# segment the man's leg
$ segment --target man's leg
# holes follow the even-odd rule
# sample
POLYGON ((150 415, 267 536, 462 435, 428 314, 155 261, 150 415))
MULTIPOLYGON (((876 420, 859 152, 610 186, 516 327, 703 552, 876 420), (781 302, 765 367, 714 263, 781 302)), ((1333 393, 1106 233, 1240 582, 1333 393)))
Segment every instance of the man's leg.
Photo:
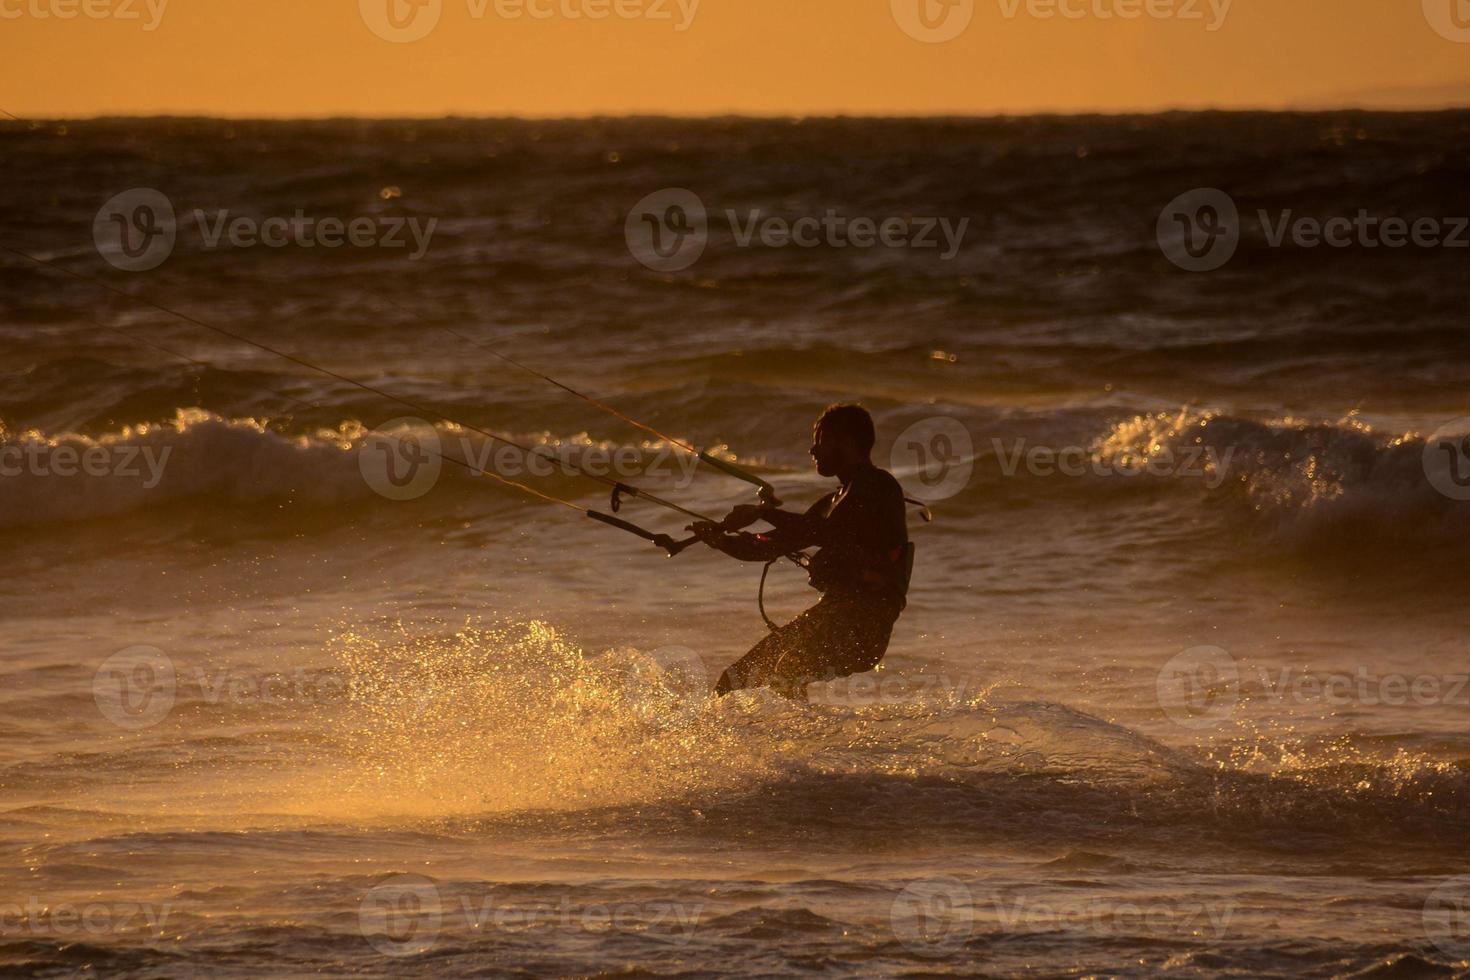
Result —
POLYGON ((797 623, 793 621, 768 635, 721 675, 716 688, 716 695, 723 696, 739 689, 770 686, 777 666, 785 653, 794 647, 797 623))
POLYGON ((762 683, 793 699, 807 700, 807 685, 820 681, 827 681, 874 669, 886 652, 900 608, 897 604, 880 600, 844 600, 827 597, 774 634, 755 649, 764 679, 762 683))
POLYGON ((769 635, 723 674, 715 691, 722 696, 733 690, 765 686, 794 699, 805 700, 807 684, 868 669, 880 659, 887 642, 887 631, 878 623, 867 622, 871 617, 860 608, 824 600, 769 635))

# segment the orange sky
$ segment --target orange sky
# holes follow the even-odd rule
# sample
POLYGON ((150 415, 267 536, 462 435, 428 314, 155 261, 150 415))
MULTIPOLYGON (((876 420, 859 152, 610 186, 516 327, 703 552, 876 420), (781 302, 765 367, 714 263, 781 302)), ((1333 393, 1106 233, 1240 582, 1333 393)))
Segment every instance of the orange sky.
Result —
POLYGON ((20 117, 174 112, 219 115, 579 115, 596 113, 753 114, 1006 112, 1358 104, 1396 106, 1470 105, 1470 0, 0 0, 0 107, 20 117), (390 35, 389 2, 408 32, 428 32, 419 40, 396 44, 374 34, 369 22, 390 35), (944 43, 926 43, 904 32, 900 20, 922 35, 921 2, 944 43))

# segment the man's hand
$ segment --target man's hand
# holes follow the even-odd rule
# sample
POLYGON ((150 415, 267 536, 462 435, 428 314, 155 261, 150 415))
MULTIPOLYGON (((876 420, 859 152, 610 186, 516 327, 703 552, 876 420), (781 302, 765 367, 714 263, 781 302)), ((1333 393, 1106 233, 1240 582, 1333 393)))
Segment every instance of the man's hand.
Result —
POLYGON ((739 531, 757 522, 765 519, 767 509, 765 505, 747 505, 735 506, 721 524, 726 531, 739 531))
POLYGON ((712 548, 720 551, 720 545, 724 539, 725 532, 721 524, 702 521, 689 525, 688 529, 701 541, 712 548))

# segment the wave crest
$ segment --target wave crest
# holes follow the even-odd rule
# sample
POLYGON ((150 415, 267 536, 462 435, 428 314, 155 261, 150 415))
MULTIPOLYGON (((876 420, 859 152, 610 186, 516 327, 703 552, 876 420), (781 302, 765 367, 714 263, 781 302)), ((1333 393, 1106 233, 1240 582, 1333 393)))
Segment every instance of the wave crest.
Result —
POLYGON ((1116 424, 1098 442, 1094 451, 1117 465, 1139 467, 1164 456, 1178 465, 1192 460, 1198 471, 1181 475, 1205 477, 1196 485, 1218 488, 1223 499, 1249 523, 1284 545, 1308 548, 1376 549, 1389 542, 1425 544, 1470 540, 1470 504, 1447 495, 1438 485, 1426 458, 1426 437, 1415 433, 1386 435, 1353 416, 1333 424, 1285 418, 1270 423, 1210 412, 1144 413, 1116 424))
POLYGON ((70 432, 52 435, 37 429, 10 432, 0 423, 0 527, 61 524, 145 511, 171 514, 170 508, 184 501, 201 500, 219 508, 283 502, 316 507, 393 503, 441 491, 486 490, 507 494, 519 492, 474 472, 482 468, 562 497, 580 494, 594 486, 576 469, 621 479, 635 474, 645 488, 678 487, 690 479, 694 463, 688 456, 654 440, 630 445, 595 439, 583 432, 566 437, 547 431, 506 435, 540 454, 534 457, 451 423, 402 419, 374 430, 354 418, 292 434, 264 418, 227 418, 199 408, 180 408, 168 421, 140 423, 96 436, 70 432), (385 442, 394 447, 414 441, 427 481, 388 481, 386 469, 400 464, 378 452, 385 442))

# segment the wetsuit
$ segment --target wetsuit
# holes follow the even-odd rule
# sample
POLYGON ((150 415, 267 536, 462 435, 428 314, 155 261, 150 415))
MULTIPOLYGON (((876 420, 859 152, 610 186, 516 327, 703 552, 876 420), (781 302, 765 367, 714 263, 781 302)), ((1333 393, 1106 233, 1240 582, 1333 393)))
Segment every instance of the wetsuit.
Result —
POLYGON ((908 541, 904 493, 896 478, 868 462, 840 490, 825 496, 803 514, 767 510, 763 516, 776 530, 764 535, 740 535, 722 542, 722 550, 741 560, 766 561, 806 548, 821 547, 808 568, 812 585, 824 593, 820 602, 768 636, 724 673, 716 689, 721 695, 740 688, 770 686, 790 696, 804 697, 805 685, 874 669, 886 652, 893 626, 904 607, 907 585, 908 541))

